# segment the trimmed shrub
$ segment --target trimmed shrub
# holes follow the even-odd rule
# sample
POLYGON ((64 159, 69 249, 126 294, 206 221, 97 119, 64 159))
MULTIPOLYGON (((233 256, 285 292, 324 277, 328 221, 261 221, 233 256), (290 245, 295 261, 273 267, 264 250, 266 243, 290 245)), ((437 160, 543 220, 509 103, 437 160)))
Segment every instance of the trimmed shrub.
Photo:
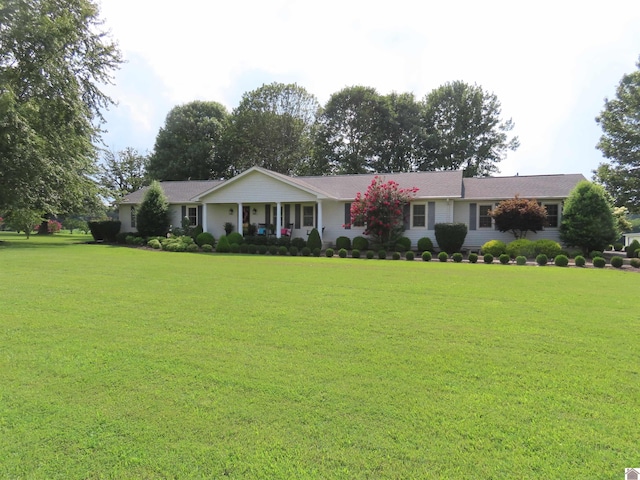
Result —
POLYGON ((396 247, 402 251, 406 251, 411 249, 411 241, 408 237, 402 236, 396 240, 396 247))
POLYGON ((627 258, 636 258, 638 254, 637 255, 636 250, 640 249, 640 243, 638 240, 634 239, 625 249, 625 250, 627 254, 627 258))
POLYGON ((501 264, 505 265, 509 264, 510 260, 510 256, 508 254, 504 253, 499 256, 499 260, 501 264))
POLYGON ((385 250, 379 250, 378 254, 378 258, 381 259, 386 259, 387 253, 385 250))
POLYGON ((401 256, 400 252, 393 252, 392 257, 393 260, 400 260, 401 256))
POLYGON ((486 254, 483 256, 483 260, 485 264, 489 264, 493 263, 494 258, 492 254, 486 254))
POLYGON ((574 264, 578 267, 584 267, 586 263, 586 262, 585 258, 581 255, 577 255, 574 259, 574 264))
POLYGON ((307 246, 307 244, 306 240, 300 237, 296 237, 292 239, 291 240, 291 246, 294 246, 300 250, 307 246))
POLYGON ((543 266, 547 264, 548 262, 548 258, 546 254, 542 253, 536 256, 536 262, 539 266, 543 266))
POLYGON ((592 259, 599 257, 603 257, 603 253, 601 251, 597 251, 593 250, 595 251, 590 252, 589 257, 592 259))
POLYGON ((506 244, 499 240, 490 240, 484 244, 481 248, 481 253, 484 254, 488 253, 494 256, 494 258, 506 253, 506 244))
POLYGON ((327 248, 325 252, 325 256, 328 258, 330 258, 334 256, 334 249, 332 248, 327 248))
POLYGON ((125 237, 125 242, 123 242, 127 245, 134 245, 134 242, 136 238, 134 235, 130 234, 125 237))
POLYGON ((106 241, 110 243, 116 243, 116 239, 121 227, 121 221, 114 221, 109 220, 105 221, 88 222, 88 225, 91 233, 95 241, 106 241))
POLYGON ((302 256, 303 256, 307 257, 311 255, 311 250, 309 249, 310 248, 306 246, 301 249, 302 256))
POLYGON ((463 223, 437 223, 434 227, 436 240, 440 249, 446 252, 459 252, 461 249, 467 234, 467 225, 463 223))
POLYGON ((278 255, 284 256, 288 255, 289 251, 287 247, 283 245, 279 247, 278 248, 278 255))
POLYGON ((438 260, 441 262, 447 262, 449 258, 449 256, 447 252, 445 251, 443 251, 438 254, 438 260))
POLYGON ((262 255, 266 254, 268 250, 268 247, 265 245, 258 245, 258 253, 262 255))
POLYGON ((203 244, 215 245, 215 241, 213 235, 208 232, 204 232, 197 235, 195 240, 197 245, 200 246, 205 245, 203 244))
POLYGON ((640 258, 640 248, 638 249, 636 249, 634 253, 635 253, 635 256, 632 258, 640 258))
POLYGON ((209 253, 213 251, 213 246, 210 244, 206 244, 206 243, 201 246, 202 251, 206 253, 209 253))
POLYGON ((243 243, 244 239, 242 235, 238 232, 233 232, 227 235, 227 240, 229 241, 229 245, 235 243, 239 245, 243 243))
POLYGON ((159 240, 154 238, 155 239, 152 239, 147 242, 147 246, 148 246, 154 249, 159 249, 161 248, 161 244, 159 240))
POLYGON ((239 245, 240 249, 240 253, 248 253, 249 251, 249 245, 245 243, 243 243, 239 245))
POLYGON ((539 239, 534 242, 534 251, 536 256, 540 254, 545 254, 549 258, 553 258, 558 255, 562 254, 562 248, 560 244, 552 240, 544 239, 539 239))
POLYGON ((421 252, 428 251, 433 251, 433 244, 432 240, 428 237, 423 237, 418 240, 417 245, 418 252, 423 253, 421 252))
POLYGON ((154 180, 145 193, 142 201, 136 210, 136 223, 138 232, 143 236, 147 237, 149 236, 164 235, 168 232, 170 224, 169 215, 169 205, 160 183, 154 180))
POLYGON ((618 242, 615 242, 613 246, 614 251, 619 252, 624 248, 624 245, 622 243, 618 242))
POLYGON ((251 254, 256 254, 258 250, 258 249, 257 245, 253 244, 249 244, 248 249, 248 253, 251 254))
POLYGON ((428 262, 432 260, 432 254, 430 251, 426 250, 421 254, 422 261, 428 262))
POLYGON ((268 246, 268 251, 270 255, 276 255, 278 251, 278 247, 275 245, 272 245, 268 246))
POLYGON ((617 256, 613 256, 615 257, 612 257, 610 262, 613 267, 618 268, 622 268, 624 262, 623 261, 622 257, 617 256))
POLYGON ((567 256, 563 254, 559 254, 561 255, 557 255, 554 259, 554 264, 559 267, 567 267, 569 262, 569 260, 567 256))
POLYGON ((534 242, 528 239, 519 239, 508 243, 506 246, 506 252, 511 258, 515 258, 519 256, 523 256, 527 258, 535 258, 535 249, 534 242))
POLYGON ((359 257, 360 259, 360 250, 355 248, 354 248, 351 253, 352 258, 358 259, 359 257))
POLYGON ((410 251, 410 250, 405 253, 405 257, 407 261, 413 261, 415 257, 413 251, 410 251))
POLYGON ((461 253, 457 252, 452 255, 452 260, 456 263, 461 263, 463 259, 463 255, 461 253))
POLYGON ((516 257, 516 264, 522 266, 522 265, 526 265, 527 261, 527 259, 525 256, 521 255, 516 257))
POLYGON ((594 267, 599 268, 604 268, 606 264, 606 260, 602 257, 597 257, 592 260, 592 262, 594 267))
POLYGON ((470 253, 468 257, 469 262, 473 264, 477 263, 478 258, 478 254, 474 253, 470 253))
POLYGON ((321 253, 321 248, 317 247, 312 250, 312 252, 313 256, 318 257, 320 257, 321 253))
POLYGON ((230 245, 228 239, 226 235, 222 235, 219 239, 219 240, 216 246, 216 252, 221 253, 228 253, 232 250, 230 250, 230 245))
POLYGON ((236 243, 231 243, 230 246, 230 252, 233 253, 240 253, 240 245, 236 243))
POLYGON ((298 248, 296 246, 292 245, 289 249, 289 254, 292 256, 297 256, 298 254, 298 248))
POLYGON ((199 251, 199 248, 197 244, 193 243, 186 246, 186 251, 189 252, 194 253, 199 251))
POLYGON ((351 248, 351 241, 349 237, 343 236, 341 236, 336 239, 336 249, 340 250, 341 249, 350 250, 351 248))
POLYGON ((313 228, 309 234, 309 236, 307 242, 307 246, 312 250, 310 251, 314 252, 316 248, 321 250, 322 246, 322 243, 319 232, 318 232, 317 228, 313 228))
POLYGON ((365 251, 369 248, 369 244, 368 239, 362 236, 356 236, 352 241, 352 245, 353 249, 357 249, 361 251, 365 251))
POLYGON ((341 248, 338 252, 339 257, 342 258, 346 258, 347 256, 347 249, 343 248, 341 248))
POLYGON ((373 259, 375 255, 375 254, 372 250, 368 250, 366 254, 366 258, 369 259, 373 259))
POLYGON ((120 232, 115 236, 116 243, 121 244, 126 244, 126 238, 132 234, 128 232, 120 232))
POLYGON ((640 258, 632 258, 630 261, 630 265, 635 268, 640 268, 640 258))

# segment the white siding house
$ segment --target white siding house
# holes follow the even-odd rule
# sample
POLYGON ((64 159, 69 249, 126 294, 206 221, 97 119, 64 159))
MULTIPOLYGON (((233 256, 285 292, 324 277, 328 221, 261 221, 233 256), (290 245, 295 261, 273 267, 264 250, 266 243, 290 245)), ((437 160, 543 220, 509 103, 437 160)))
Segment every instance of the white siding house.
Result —
MULTIPOLYGON (((228 180, 169 182, 160 183, 171 205, 171 223, 178 227, 186 215, 192 224, 201 226, 217 238, 224 233, 224 223, 229 222, 234 225, 234 230, 242 233, 251 224, 274 227, 275 236, 287 235, 306 238, 311 228, 318 227, 325 245, 333 244, 338 236, 354 237, 363 234, 364 227, 350 226, 349 207, 358 192, 364 193, 376 175, 372 174, 304 177, 293 177, 270 171, 260 167, 253 167, 228 180)), ((379 174, 383 181, 394 180, 402 188, 418 188, 412 203, 405 210, 405 235, 415 244, 420 237, 430 237, 436 246, 434 224, 458 222, 467 224, 468 230, 464 248, 474 250, 490 239, 500 239, 507 242, 514 238, 511 234, 498 232, 487 212, 502 200, 518 195, 523 198, 534 198, 546 206, 551 225, 529 238, 547 238, 559 241, 558 228, 560 224, 563 202, 577 183, 586 179, 580 174, 548 175, 477 178, 463 178, 461 171, 445 171, 390 174, 379 174)), ((119 206, 122 231, 135 231, 135 208, 142 201, 146 187, 123 198, 119 206)))

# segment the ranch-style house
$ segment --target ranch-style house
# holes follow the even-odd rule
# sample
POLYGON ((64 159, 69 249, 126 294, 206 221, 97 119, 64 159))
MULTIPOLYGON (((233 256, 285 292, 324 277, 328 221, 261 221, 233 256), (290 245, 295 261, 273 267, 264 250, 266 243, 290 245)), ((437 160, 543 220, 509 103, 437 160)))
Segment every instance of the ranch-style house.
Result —
MULTIPOLYGON (((181 226, 183 217, 189 217, 191 225, 199 225, 217 239, 225 233, 224 226, 229 221, 237 232, 247 232, 249 225, 255 224, 258 234, 307 238, 311 228, 317 227, 325 245, 332 245, 339 236, 355 237, 363 234, 364 227, 350 226, 350 206, 358 192, 365 193, 376 174, 295 177, 277 173, 260 167, 253 167, 232 178, 225 180, 191 181, 164 181, 161 185, 170 204, 170 218, 173 226, 181 226)), ((402 188, 418 187, 418 191, 410 205, 406 205, 404 217, 405 235, 415 244, 420 237, 429 237, 437 245, 433 226, 438 223, 460 222, 467 224, 468 230, 464 246, 467 250, 476 250, 487 241, 497 239, 508 242, 514 239, 512 234, 497 231, 488 212, 501 201, 518 195, 523 198, 534 198, 547 208, 548 225, 544 230, 527 236, 533 240, 543 238, 559 241, 559 232, 563 203, 576 184, 586 178, 581 174, 569 174, 471 178, 463 178, 462 171, 441 171, 383 174, 378 174, 384 181, 393 180, 402 188)), ((136 208, 142 202, 146 187, 124 197, 118 206, 122 232, 136 232, 136 208)))

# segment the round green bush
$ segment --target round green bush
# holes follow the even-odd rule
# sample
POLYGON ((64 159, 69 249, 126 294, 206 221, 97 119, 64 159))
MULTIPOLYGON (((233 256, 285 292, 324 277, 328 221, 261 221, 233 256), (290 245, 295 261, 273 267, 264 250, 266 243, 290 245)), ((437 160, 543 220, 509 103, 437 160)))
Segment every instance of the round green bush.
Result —
POLYGON ((456 263, 461 263, 463 259, 463 257, 462 253, 457 252, 452 255, 452 260, 456 263))
POLYGON ((539 266, 543 266, 547 264, 548 262, 548 258, 546 254, 542 253, 536 256, 536 262, 539 266))
POLYGON ((270 245, 269 247, 268 245, 268 250, 269 254, 274 255, 276 255, 278 250, 277 246, 275 245, 270 245))
POLYGON ((341 249, 350 250, 351 248, 351 239, 345 236, 341 236, 336 239, 336 249, 340 250, 341 249))
POLYGON ((554 259, 554 263, 555 265, 560 267, 564 267, 568 266, 569 260, 567 256, 563 254, 559 254, 561 255, 557 255, 554 259))
POLYGON ((634 239, 625 249, 628 258, 637 258, 638 256, 637 250, 640 249, 640 242, 636 239, 634 239))
POLYGON ((212 234, 208 232, 202 232, 196 236, 196 244, 201 247, 205 244, 213 245, 216 243, 212 234))
POLYGON ((239 245, 240 249, 240 253, 248 253, 249 251, 249 245, 245 243, 243 243, 239 245))
POLYGON ((602 257, 594 257, 592 261, 594 267, 599 268, 604 268, 606 264, 606 260, 602 257))
POLYGON ((614 243, 613 247, 616 252, 621 252, 624 247, 624 246, 622 243, 618 242, 615 243, 614 243))
POLYGON ((405 257, 407 261, 413 261, 415 257, 413 251, 410 250, 406 252, 405 257))
POLYGON ((269 248, 265 245, 260 245, 256 248, 258 248, 258 253, 263 255, 267 253, 268 249, 269 248))
POLYGON ((506 252, 511 258, 515 258, 519 256, 523 256, 527 258, 531 258, 535 257, 535 251, 534 242, 528 239, 519 239, 511 242, 507 244, 506 248, 506 252))
POLYGON ((577 255, 574 259, 574 262, 575 266, 580 267, 584 267, 586 263, 586 262, 585 258, 581 255, 577 255))
POLYGON ((478 254, 474 253, 470 253, 468 257, 469 262, 473 264, 477 263, 478 258, 478 254))
POLYGON ((430 251, 428 250, 426 250, 422 253, 421 257, 423 261, 428 262, 432 260, 432 255, 430 251))
POLYGON ((338 252, 338 256, 341 258, 346 258, 347 256, 347 249, 343 248, 341 248, 338 252))
POLYGON ((230 252, 233 253, 240 253, 240 245, 236 243, 231 243, 230 246, 230 252))
POLYGON ((483 256, 483 260, 485 264, 489 264, 493 263, 494 257, 492 254, 486 254, 483 256))
POLYGON ((321 248, 317 247, 315 247, 314 249, 313 247, 312 253, 314 257, 320 257, 321 253, 321 248))
POLYGON ((330 258, 334 256, 334 249, 332 248, 327 248, 325 252, 325 256, 328 258, 330 258))
POLYGON ((148 241, 147 246, 148 246, 154 249, 160 249, 161 247, 160 241, 159 240, 154 238, 148 241))
POLYGON ((632 258, 630 261, 630 265, 635 268, 640 268, 640 258, 632 258))
POLYGON ((396 247, 402 251, 406 251, 411 249, 411 241, 408 237, 402 236, 397 239, 396 243, 396 247))
POLYGON ((640 258, 640 248, 634 251, 634 257, 632 258, 640 258))
POLYGON ((306 240, 300 237, 296 237, 292 239, 291 240, 291 246, 295 246, 300 250, 305 247, 307 246, 307 244, 306 240))
POLYGON ((499 260, 501 264, 505 265, 509 264, 510 260, 511 259, 509 255, 505 253, 504 253, 499 256, 499 260))
POLYGON ((278 248, 278 254, 282 256, 284 256, 288 255, 289 251, 289 250, 286 246, 282 245, 279 247, 278 248))
POLYGON ((622 257, 616 256, 615 256, 611 258, 611 265, 616 268, 622 268, 624 262, 623 261, 622 257))
POLYGON ((358 259, 359 257, 360 259, 360 250, 356 248, 354 248, 351 253, 352 258, 358 259))
POLYGON ((352 241, 352 247, 353 249, 357 249, 361 251, 365 251, 369 248, 369 244, 368 239, 362 236, 356 236, 352 241))
POLYGON ((375 254, 372 250, 368 250, 366 254, 366 258, 369 259, 373 259, 375 255, 375 254))
POLYGON ((534 242, 534 251, 536 256, 540 254, 545 254, 549 258, 553 258, 558 255, 562 254, 562 248, 560 244, 552 240, 546 239, 539 239, 534 242))
POLYGON ((251 254, 256 254, 258 250, 257 245, 253 244, 249 244, 248 247, 248 253, 251 254))
POLYGON ((198 245, 194 243, 195 244, 190 244, 186 246, 186 251, 188 252, 192 252, 192 253, 200 251, 198 245))
POLYGON ((202 245, 202 251, 206 253, 209 253, 213 251, 213 246, 205 243, 205 244, 202 245))
POLYGON ((244 239, 242 235, 238 232, 233 232, 228 235, 227 234, 227 239, 229 242, 229 244, 236 243, 239 245, 242 243, 244 239))
POLYGON ((216 252, 221 253, 229 253, 230 251, 230 245, 226 235, 222 235, 219 239, 219 240, 216 246, 216 252))
POLYGON ((378 258, 381 259, 386 259, 387 253, 385 250, 379 250, 378 254, 378 258))
POLYGON ((522 266, 522 265, 526 265, 527 261, 527 259, 525 256, 521 255, 520 255, 516 257, 516 264, 522 266))
POLYGON ((297 256, 298 254, 298 247, 297 247, 294 245, 292 245, 289 249, 289 254, 292 256, 297 256))
POLYGON ((590 251, 589 257, 592 259, 599 257, 603 257, 603 253, 600 251, 592 251, 591 253, 590 251))
POLYGON ((481 253, 486 254, 490 254, 494 256, 494 258, 506 253, 506 249, 507 247, 505 243, 499 240, 490 240, 484 244, 481 248, 481 253))
POLYGON ((401 256, 400 252, 393 252, 392 257, 393 260, 400 260, 401 256))
POLYGON ((447 262, 449 257, 448 253, 443 251, 438 254, 438 260, 441 262, 447 262))
POLYGON ((301 251, 302 255, 303 256, 307 257, 311 255, 311 251, 309 247, 305 246, 306 247, 303 247, 301 251))
POLYGON ((417 244, 417 248, 419 252, 429 251, 433 251, 433 244, 432 240, 428 237, 423 237, 418 240, 417 244))

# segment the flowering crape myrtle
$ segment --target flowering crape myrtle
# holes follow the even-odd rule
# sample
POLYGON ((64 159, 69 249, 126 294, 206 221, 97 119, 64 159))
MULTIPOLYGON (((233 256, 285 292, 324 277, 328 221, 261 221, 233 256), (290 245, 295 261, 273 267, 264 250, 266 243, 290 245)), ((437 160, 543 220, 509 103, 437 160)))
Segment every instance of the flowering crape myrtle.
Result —
POLYGON ((358 192, 350 210, 352 226, 365 226, 364 234, 370 236, 373 243, 383 247, 394 247, 397 239, 404 229, 403 214, 403 207, 410 202, 419 189, 415 187, 403 189, 399 187, 397 182, 390 180, 385 183, 379 176, 375 176, 364 195, 358 192))

